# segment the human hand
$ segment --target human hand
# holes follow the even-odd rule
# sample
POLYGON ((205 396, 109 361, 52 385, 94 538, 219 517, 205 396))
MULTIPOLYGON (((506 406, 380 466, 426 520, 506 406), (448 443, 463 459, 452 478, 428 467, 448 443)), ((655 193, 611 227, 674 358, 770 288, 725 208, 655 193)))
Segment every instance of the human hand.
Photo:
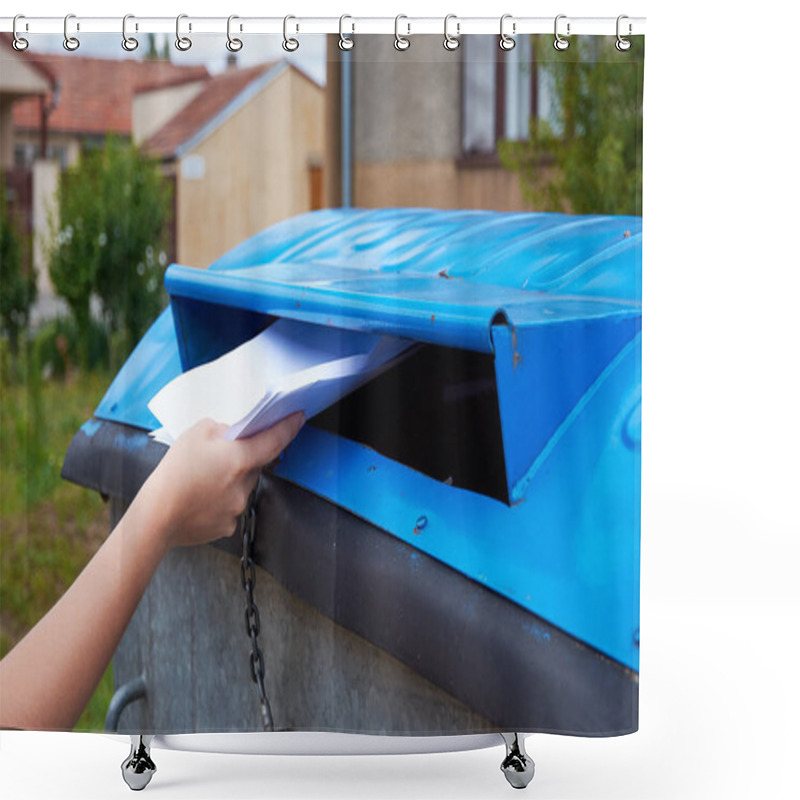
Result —
POLYGON ((173 547, 200 544, 234 534, 238 517, 244 510, 261 468, 279 455, 297 435, 304 421, 303 412, 297 412, 268 429, 248 438, 231 441, 222 438, 228 426, 206 419, 196 424, 177 439, 142 488, 135 502, 148 504, 152 515, 156 517, 162 529, 161 541, 165 551, 173 547))

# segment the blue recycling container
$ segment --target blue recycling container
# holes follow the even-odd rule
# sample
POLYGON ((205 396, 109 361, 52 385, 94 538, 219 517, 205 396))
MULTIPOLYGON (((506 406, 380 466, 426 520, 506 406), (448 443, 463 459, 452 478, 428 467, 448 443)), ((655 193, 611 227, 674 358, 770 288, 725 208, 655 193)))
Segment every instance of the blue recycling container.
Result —
MULTIPOLYGON (((641 219, 633 217, 397 209, 334 209, 305 214, 273 226, 240 244, 206 270, 171 264, 164 279, 171 303, 142 339, 70 446, 63 476, 114 498, 116 519, 166 450, 147 436, 158 424, 146 404, 172 377, 232 350, 280 317, 320 326, 404 337, 422 345, 412 355, 308 422, 268 477, 255 554, 272 596, 264 644, 277 727, 289 729, 330 727, 381 731, 541 730, 596 735, 631 732, 638 726, 639 570, 641 379, 641 219), (335 668, 318 653, 298 675, 294 637, 307 634, 306 657, 324 637, 352 636, 353 661, 335 668), (398 690, 392 698, 369 687, 383 669, 398 690), (442 701, 416 703, 422 687, 442 701)), ((169 555, 132 622, 115 660, 116 684, 147 673, 149 700, 130 715, 131 730, 248 729, 251 711, 237 710, 230 687, 246 684, 247 650, 235 580, 219 575, 238 575, 237 542, 225 541, 205 555, 169 555), (217 657, 228 638, 243 652, 228 665, 217 657), (194 607, 179 611, 189 576, 194 607), (194 685, 191 703, 174 699, 194 685), (187 649, 196 655, 190 669, 181 656, 187 649)), ((252 702, 251 687, 241 691, 241 705, 252 702)))

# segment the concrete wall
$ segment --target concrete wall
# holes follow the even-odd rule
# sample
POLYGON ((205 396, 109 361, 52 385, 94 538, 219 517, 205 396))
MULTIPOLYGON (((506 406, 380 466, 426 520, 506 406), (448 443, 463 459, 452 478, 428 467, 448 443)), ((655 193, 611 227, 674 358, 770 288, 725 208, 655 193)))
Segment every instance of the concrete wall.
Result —
POLYGON ((32 205, 33 225, 33 264, 37 274, 37 287, 40 296, 48 296, 54 293, 49 274, 47 254, 47 243, 51 216, 58 218, 57 192, 60 173, 60 166, 54 161, 40 159, 33 164, 33 201, 32 205))
MULTIPOLYGON (((366 208, 405 206, 445 208, 481 208, 502 211, 530 210, 522 196, 517 175, 503 168, 497 159, 485 158, 478 160, 462 157, 462 51, 446 52, 439 36, 415 36, 408 52, 396 52, 389 37, 361 36, 351 54, 353 61, 353 205, 366 208)), ((341 129, 341 60, 336 48, 336 37, 329 38, 329 58, 327 75, 326 142, 328 161, 326 168, 326 200, 332 206, 341 205, 341 129)))
POLYGON ((139 144, 160 128, 170 119, 196 97, 204 85, 203 81, 192 82, 138 93, 133 97, 132 114, 132 139, 135 144, 139 144))
POLYGON ((177 179, 177 260, 184 265, 205 267, 238 243, 268 226, 310 209, 311 197, 309 166, 322 164, 324 151, 324 91, 292 69, 286 69, 254 98, 179 161, 177 179))
POLYGON ((434 36, 416 36, 409 51, 398 53, 387 36, 359 36, 357 46, 352 50, 354 111, 353 122, 353 155, 358 163, 402 162, 423 159, 457 158, 460 154, 461 51, 449 52, 443 48, 441 38, 434 36))

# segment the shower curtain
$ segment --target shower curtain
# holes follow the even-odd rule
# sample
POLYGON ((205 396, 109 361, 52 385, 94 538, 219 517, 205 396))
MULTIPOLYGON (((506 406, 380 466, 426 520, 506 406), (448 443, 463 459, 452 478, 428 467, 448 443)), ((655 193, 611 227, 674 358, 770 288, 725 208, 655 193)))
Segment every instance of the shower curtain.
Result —
MULTIPOLYGON (((127 53, 117 35, 84 35, 69 53, 58 37, 38 36, 23 53, 3 36, 3 170, 2 649, 5 657, 65 592, 128 510, 171 447, 150 434, 162 424, 147 405, 172 379, 202 364, 212 364, 285 319, 298 326, 293 345, 323 329, 328 361, 401 340, 403 352, 329 399, 262 475, 235 532, 210 544, 166 549, 75 728, 126 732, 331 731, 418 736, 513 731, 609 736, 634 732, 638 727, 641 368, 641 166, 643 38, 620 50, 614 36, 575 36, 555 48, 553 35, 515 36, 504 50, 496 36, 455 36, 446 38, 355 35, 352 49, 341 49, 339 36, 259 37, 194 36, 186 50, 159 34, 127 53)), ((229 397, 245 392, 236 378, 218 390, 229 397)), ((134 552, 123 548, 119 571, 133 570, 134 552)), ((79 623, 102 638, 92 613, 79 623)), ((263 365, 247 362, 243 379, 263 365)))

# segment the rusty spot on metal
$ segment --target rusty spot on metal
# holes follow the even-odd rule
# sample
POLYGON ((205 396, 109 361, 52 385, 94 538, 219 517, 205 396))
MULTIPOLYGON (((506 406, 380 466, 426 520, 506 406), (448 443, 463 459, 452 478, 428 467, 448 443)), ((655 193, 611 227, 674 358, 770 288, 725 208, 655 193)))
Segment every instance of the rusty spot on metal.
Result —
POLYGON ((631 236, 631 232, 630 230, 626 230, 623 234, 624 238, 630 238, 631 236))
POLYGON ((519 364, 523 362, 522 356, 518 353, 517 348, 517 335, 515 327, 512 326, 512 338, 511 342, 512 346, 512 368, 515 370, 519 364))
POLYGON ((442 278, 449 279, 453 278, 448 273, 448 268, 444 268, 438 272, 438 276, 442 278))
POLYGON ((298 301, 296 301, 296 307, 299 311, 300 307, 300 302, 298 301))
POLYGON ((431 317, 430 321, 433 323, 435 320, 435 314, 432 314, 431 317))

